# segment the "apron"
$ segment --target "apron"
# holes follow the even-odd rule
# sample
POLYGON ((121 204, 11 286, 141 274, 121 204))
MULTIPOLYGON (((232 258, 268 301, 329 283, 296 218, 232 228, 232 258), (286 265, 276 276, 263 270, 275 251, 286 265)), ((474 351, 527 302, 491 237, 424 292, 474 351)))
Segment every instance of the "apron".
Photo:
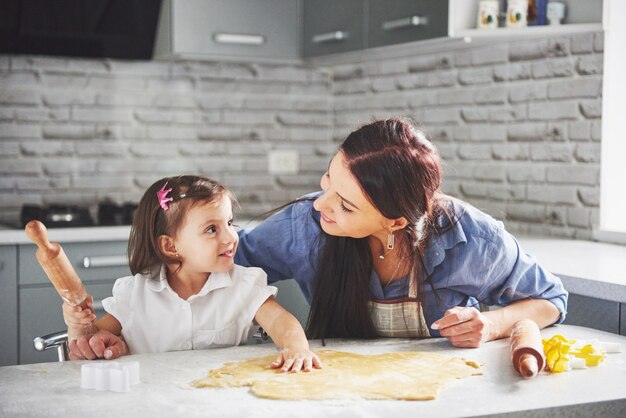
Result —
POLYGON ((368 302, 373 323, 380 337, 385 337, 409 338, 414 337, 431 337, 425 321, 421 305, 417 296, 417 285, 414 280, 410 280, 408 296, 409 297, 389 300, 382 300, 374 299, 368 302))

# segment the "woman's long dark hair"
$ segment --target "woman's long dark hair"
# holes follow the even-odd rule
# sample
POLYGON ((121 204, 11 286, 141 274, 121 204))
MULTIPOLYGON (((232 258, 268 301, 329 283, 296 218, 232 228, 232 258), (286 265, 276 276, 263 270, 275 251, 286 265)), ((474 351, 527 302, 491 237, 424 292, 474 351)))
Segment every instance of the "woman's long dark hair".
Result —
MULTIPOLYGON (((351 133, 340 147, 349 170, 359 184, 366 197, 387 219, 395 219, 403 217, 408 220, 408 226, 398 232, 396 238, 401 256, 410 264, 409 279, 417 281, 418 297, 423 283, 422 255, 439 209, 437 203, 441 180, 441 162, 437 151, 424 134, 405 119, 392 118, 372 122, 351 133)), ((374 338, 378 336, 372 321, 368 303, 371 299, 369 284, 373 263, 368 238, 334 237, 323 232, 317 265, 314 291, 306 334, 311 338, 374 338)))
POLYGON ((152 184, 143 195, 134 214, 130 233, 128 249, 129 267, 133 275, 138 273, 151 275, 164 263, 182 265, 179 260, 170 258, 161 252, 157 241, 161 235, 168 235, 173 236, 183 223, 185 215, 189 209, 199 202, 212 202, 226 196, 236 205, 236 200, 233 194, 221 184, 208 178, 194 175, 183 175, 161 179, 152 184), (171 190, 167 196, 173 198, 173 201, 167 202, 168 210, 164 210, 160 205, 157 193, 163 186, 171 190))

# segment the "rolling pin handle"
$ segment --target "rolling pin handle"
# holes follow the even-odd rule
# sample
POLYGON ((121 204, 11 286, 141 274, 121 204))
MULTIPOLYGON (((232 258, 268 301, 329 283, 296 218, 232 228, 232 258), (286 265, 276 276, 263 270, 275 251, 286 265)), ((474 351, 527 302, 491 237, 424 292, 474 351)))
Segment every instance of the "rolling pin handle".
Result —
POLYGON ((50 251, 54 251, 55 247, 50 243, 48 239, 47 230, 45 226, 42 222, 36 220, 32 220, 27 223, 25 227, 25 231, 29 239, 35 243, 38 247, 44 250, 50 251))
POLYGON ((521 375, 526 379, 532 378, 537 375, 539 371, 538 366, 537 358, 533 355, 528 353, 522 355, 519 360, 519 370, 521 375))

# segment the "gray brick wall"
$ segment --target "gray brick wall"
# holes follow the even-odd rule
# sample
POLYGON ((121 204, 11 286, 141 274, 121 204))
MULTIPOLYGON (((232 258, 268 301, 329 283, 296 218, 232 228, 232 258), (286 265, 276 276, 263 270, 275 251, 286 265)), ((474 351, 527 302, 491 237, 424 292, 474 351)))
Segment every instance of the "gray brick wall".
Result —
POLYGON ((462 51, 427 54, 416 58, 394 59, 392 64, 403 72, 378 71, 391 66, 390 62, 380 61, 337 66, 334 70, 333 87, 335 108, 333 137, 338 142, 358 125, 371 119, 399 115, 411 118, 429 133, 444 158, 444 190, 473 204, 505 222, 508 229, 516 232, 590 239, 592 229, 599 222, 600 133, 603 43, 602 33, 589 33, 542 40, 512 41, 484 47, 468 47, 462 51))
POLYGON ((322 144, 330 144, 333 123, 331 79, 328 71, 301 66, 240 64, 217 62, 135 62, 0 55, 0 221, 17 222, 21 205, 58 203, 90 205, 107 198, 120 203, 138 200, 146 187, 159 177, 185 173, 198 173, 220 180, 233 189, 239 198, 243 216, 256 215, 317 188, 320 175, 333 151, 322 144), (274 149, 291 149, 300 152, 300 174, 275 176, 268 173, 267 152, 274 149))
POLYGON ((146 187, 158 177, 183 173, 199 173, 221 180, 239 195, 244 216, 254 215, 318 188, 319 177, 341 140, 354 128, 373 119, 397 115, 410 117, 429 133, 445 160, 444 191, 468 201, 505 222, 510 231, 589 239, 593 226, 598 224, 603 39, 600 32, 541 40, 526 40, 404 58, 318 68, 305 66, 215 62, 133 62, 13 56, 0 56, 0 220, 17 220, 22 203, 64 203, 91 204, 106 197, 118 202, 136 201, 146 187), (273 176, 267 170, 267 152, 274 149, 296 149, 300 155, 300 174, 273 176))

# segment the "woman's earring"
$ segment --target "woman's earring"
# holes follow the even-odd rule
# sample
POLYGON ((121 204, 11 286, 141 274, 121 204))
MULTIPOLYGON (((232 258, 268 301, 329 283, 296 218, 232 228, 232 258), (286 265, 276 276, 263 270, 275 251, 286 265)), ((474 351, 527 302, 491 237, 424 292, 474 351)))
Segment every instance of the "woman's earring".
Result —
POLYGON ((379 255, 379 259, 384 260, 386 255, 394 248, 395 238, 393 233, 389 233, 387 239, 387 251, 385 251, 381 254, 379 255))
POLYGON ((387 239, 387 250, 393 250, 394 247, 395 237, 393 233, 389 233, 387 239))

